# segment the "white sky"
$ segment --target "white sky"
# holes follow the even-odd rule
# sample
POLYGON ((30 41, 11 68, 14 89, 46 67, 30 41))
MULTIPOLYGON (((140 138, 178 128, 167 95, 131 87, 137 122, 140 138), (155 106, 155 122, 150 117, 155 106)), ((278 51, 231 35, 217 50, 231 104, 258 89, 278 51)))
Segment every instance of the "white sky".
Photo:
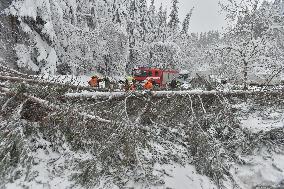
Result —
MULTIPOLYGON (((220 14, 220 9, 218 5, 219 0, 179 0, 179 8, 180 20, 182 21, 193 6, 195 7, 190 23, 190 31, 188 32, 203 32, 211 30, 222 30, 222 28, 226 26, 226 22, 224 17, 225 16, 220 14)), ((155 0, 156 4, 156 9, 160 8, 161 3, 170 10, 172 0, 155 0)))

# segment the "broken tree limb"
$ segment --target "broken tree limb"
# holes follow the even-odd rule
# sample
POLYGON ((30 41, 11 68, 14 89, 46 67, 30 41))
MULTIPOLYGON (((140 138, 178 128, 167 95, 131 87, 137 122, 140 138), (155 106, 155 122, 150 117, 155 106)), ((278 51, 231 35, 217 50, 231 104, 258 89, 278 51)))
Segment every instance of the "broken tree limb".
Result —
MULTIPOLYGON (((46 100, 35 97, 25 93, 21 93, 21 94, 23 97, 28 99, 31 100, 31 101, 39 104, 47 109, 48 109, 51 111, 70 111, 70 109, 69 107, 67 108, 57 105, 55 105, 50 102, 46 100)), ((77 113, 78 111, 73 110, 75 111, 72 112, 76 112, 79 116, 82 116, 86 118, 95 120, 100 122, 107 123, 111 123, 111 121, 109 120, 104 119, 98 116, 87 114, 89 113, 81 112, 77 113)), ((0 91, 3 91, 3 95, 4 94, 7 96, 13 97, 17 95, 19 95, 18 94, 9 90, 10 89, 0 87, 0 91)))
POLYGON ((7 73, 7 72, 11 74, 13 74, 19 76, 26 77, 30 77, 30 75, 23 73, 9 67, 3 65, 3 62, 0 61, 0 71, 3 72, 7 73))
POLYGON ((271 82, 274 78, 280 74, 281 74, 281 73, 284 69, 284 67, 280 68, 275 74, 273 74, 265 84, 264 86, 266 86, 261 90, 265 90, 267 87, 271 82))

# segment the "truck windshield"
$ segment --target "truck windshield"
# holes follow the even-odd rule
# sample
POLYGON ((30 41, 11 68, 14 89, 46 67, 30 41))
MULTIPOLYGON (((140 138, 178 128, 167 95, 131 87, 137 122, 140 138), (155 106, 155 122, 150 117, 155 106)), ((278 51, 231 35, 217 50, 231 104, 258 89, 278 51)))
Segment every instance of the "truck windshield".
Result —
POLYGON ((134 70, 133 74, 135 75, 133 76, 140 77, 147 77, 147 71, 141 70, 134 70))

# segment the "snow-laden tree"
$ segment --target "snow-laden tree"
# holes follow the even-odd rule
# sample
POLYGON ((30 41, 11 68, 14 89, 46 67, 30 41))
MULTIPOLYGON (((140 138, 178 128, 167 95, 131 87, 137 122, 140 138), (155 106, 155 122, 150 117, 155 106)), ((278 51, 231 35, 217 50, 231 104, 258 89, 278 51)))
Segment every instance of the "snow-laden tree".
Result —
POLYGON ((166 41, 168 35, 167 18, 167 12, 166 8, 165 11, 162 4, 161 5, 159 8, 159 10, 157 14, 158 14, 158 29, 157 36, 159 37, 157 37, 159 41, 161 41, 165 42, 165 39, 166 41))
MULTIPOLYGON (((115 30, 120 31, 126 36, 128 45, 127 49, 119 49, 129 55, 124 65, 128 68, 127 71, 131 74, 131 69, 136 66, 147 66, 154 53, 151 49, 153 43, 176 44, 174 45, 166 45, 167 49, 171 47, 175 49, 169 50, 174 52, 177 46, 182 50, 188 47, 192 44, 191 38, 186 39, 183 44, 179 43, 185 37, 180 35, 187 33, 191 11, 187 16, 183 24, 183 29, 179 31, 178 5, 178 1, 173 1, 173 6, 168 20, 167 9, 161 5, 157 11, 153 0, 150 2, 150 6, 148 7, 145 0, 78 0, 74 1, 66 0, 14 0, 12 4, 8 8, 6 12, 6 17, 14 18, 15 24, 13 35, 10 46, 10 50, 5 50, 5 62, 8 54, 16 60, 10 59, 8 62, 15 68, 23 71, 41 74, 45 73, 54 74, 85 74, 98 68, 102 70, 101 65, 109 64, 109 59, 107 53, 102 53, 105 48, 105 40, 101 34, 106 25, 113 23, 115 30)), ((6 22, 3 30, 8 31, 6 22)), ((5 41, 3 32, 1 34, 2 41, 5 41)), ((179 62, 188 62, 187 58, 179 62)), ((127 48, 123 45, 120 45, 121 48, 127 48)), ((177 68, 182 67, 176 64, 177 68)))
POLYGON ((158 25, 159 27, 158 20, 158 16, 157 11, 155 5, 155 0, 151 0, 151 4, 150 4, 148 12, 149 22, 149 28, 148 41, 153 41, 157 40, 158 36, 157 37, 158 31, 158 25))
POLYGON ((178 8, 179 10, 178 3, 179 3, 178 0, 172 0, 172 4, 171 11, 169 15, 169 20, 168 25, 171 30, 171 32, 173 32, 179 30, 179 24, 180 22, 179 17, 178 13, 179 15, 178 8))
POLYGON ((193 13, 194 8, 194 6, 186 16, 182 24, 182 27, 181 34, 188 34, 189 29, 189 25, 191 17, 193 13))
POLYGON ((149 20, 148 9, 146 0, 139 0, 139 8, 140 22, 139 20, 140 25, 139 28, 140 38, 142 42, 146 42, 146 37, 148 32, 149 34, 149 20))
POLYGON ((170 42, 155 42, 149 45, 150 52, 150 55, 149 60, 150 66, 155 67, 167 69, 168 68, 174 69, 178 69, 180 66, 180 48, 176 43, 170 42))
POLYGON ((186 16, 182 24, 182 29, 180 33, 175 37, 174 41, 180 49, 179 55, 180 61, 180 65, 177 65, 178 69, 181 70, 194 70, 193 65, 197 63, 195 58, 194 57, 198 54, 199 57, 201 55, 198 53, 197 41, 198 43, 198 38, 195 38, 188 33, 189 31, 189 27, 190 21, 194 8, 194 6, 186 16))
POLYGON ((29 35, 29 42, 16 42, 15 46, 15 50, 18 56, 17 64, 19 68, 24 67, 30 70, 35 72, 50 73, 54 74, 56 71, 56 67, 58 63, 58 56, 56 52, 55 42, 57 39, 56 30, 55 32, 56 24, 54 23, 59 23, 62 18, 62 13, 56 0, 52 1, 40 0, 41 1, 23 0, 18 1, 13 1, 12 5, 4 11, 7 15, 11 15, 17 18, 22 30, 29 35))
MULTIPOLYGON (((101 45, 105 39, 99 38, 105 25, 111 22, 115 24, 115 30, 120 31, 126 35, 125 32, 127 13, 127 7, 123 2, 118 0, 110 1, 98 1, 80 0, 76 1, 62 0, 19 0, 13 2, 5 11, 5 16, 15 18, 16 27, 19 31, 14 39, 19 39, 26 34, 28 39, 24 40, 17 40, 12 43, 14 53, 16 57, 16 67, 23 71, 32 71, 33 73, 52 74, 60 73, 61 74, 75 74, 86 73, 98 66, 98 62, 106 57, 100 52, 103 48, 101 45)), ((119 46, 124 48, 124 44, 119 46)), ((123 52, 125 49, 121 49, 123 52)))
POLYGON ((128 18, 127 29, 129 45, 129 55, 128 66, 130 69, 136 64, 137 50, 136 46, 139 42, 140 32, 139 34, 140 28, 140 20, 139 1, 137 0, 132 0, 129 7, 128 14, 129 20, 128 18))
POLYGON ((281 68, 282 54, 279 50, 279 45, 277 41, 277 37, 283 30, 283 18, 280 11, 280 4, 274 4, 265 1, 260 5, 258 0, 247 0, 239 3, 236 1, 229 1, 225 4, 222 4, 222 8, 227 12, 227 18, 236 24, 232 26, 226 34, 224 39, 225 43, 216 48, 217 51, 222 51, 221 54, 230 57, 230 59, 226 58, 233 69, 242 69, 242 78, 245 90, 246 89, 249 81, 249 76, 251 72, 255 72, 256 67, 262 68, 268 72, 272 73, 281 68))
POLYGON ((0 57, 0 61, 2 65, 8 66, 14 69, 18 69, 17 60, 17 56, 14 48, 16 43, 23 43, 28 40, 28 37, 21 31, 17 17, 3 13, 3 10, 9 6, 12 2, 4 1, 6 2, 1 2, 0 6, 0 50, 1 52, 0 57))
POLYGON ((110 24, 105 25, 100 32, 98 37, 104 40, 100 40, 99 45, 101 49, 100 56, 101 57, 103 61, 99 65, 105 75, 113 77, 115 79, 120 79, 124 77, 125 76, 125 72, 126 64, 128 57, 128 44, 126 31, 122 28, 118 30, 119 27, 113 23, 108 23, 110 24))

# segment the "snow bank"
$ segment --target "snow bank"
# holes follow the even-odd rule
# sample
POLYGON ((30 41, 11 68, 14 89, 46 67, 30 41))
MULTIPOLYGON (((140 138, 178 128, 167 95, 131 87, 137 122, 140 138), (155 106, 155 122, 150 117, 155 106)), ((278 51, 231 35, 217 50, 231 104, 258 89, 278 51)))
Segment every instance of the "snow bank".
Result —
POLYGON ((20 189, 25 188, 38 189, 42 189, 51 188, 49 189, 61 188, 63 189, 72 187, 75 183, 70 180, 71 176, 74 172, 71 168, 63 167, 61 166, 67 163, 71 157, 69 153, 67 146, 62 147, 65 148, 64 152, 60 154, 53 151, 50 147, 51 144, 47 141, 41 138, 36 145, 42 146, 42 149, 38 149, 35 151, 30 152, 30 156, 34 157, 33 161, 33 165, 29 171, 26 176, 22 176, 13 183, 6 184, 6 189, 20 189), (61 175, 54 175, 54 170, 59 171, 60 169, 61 175))
POLYGON ((237 165, 235 165, 231 170, 231 172, 239 185, 243 188, 254 188, 257 186, 261 186, 269 188, 272 188, 268 186, 275 186, 279 184, 284 181, 284 156, 279 154, 273 154, 271 155, 268 153, 263 152, 262 154, 252 155, 253 156, 242 157, 247 163, 248 164, 243 166, 237 165))
POLYGON ((241 126, 248 129, 252 132, 256 133, 262 131, 268 131, 277 128, 284 128, 284 114, 278 113, 274 113, 272 116, 274 115, 280 118, 273 120, 264 119, 264 118, 260 116, 256 113, 250 115, 249 116, 247 119, 242 119, 241 122, 241 126))
MULTIPOLYGON (((153 186, 150 188, 155 189, 162 189, 166 188, 177 189, 190 189, 188 188, 197 189, 217 189, 218 187, 207 177, 203 175, 198 174, 194 166, 190 165, 183 166, 176 164, 171 165, 169 164, 162 165, 158 164, 157 163, 154 167, 154 175, 156 175, 160 178, 164 180, 165 182, 163 186, 153 186)), ((129 188, 142 189, 147 188, 147 183, 143 183, 143 184, 131 182, 127 184, 127 188, 129 188)))
POLYGON ((235 105, 232 107, 239 109, 242 113, 242 114, 238 116, 238 117, 241 122, 241 127, 247 129, 249 129, 251 132, 256 133, 262 131, 267 131, 278 128, 284 128, 284 110, 282 109, 278 109, 268 108, 265 110, 255 110, 254 112, 250 112, 249 109, 250 109, 250 105, 246 103, 243 103, 235 105))
POLYGON ((159 188, 163 188, 184 189, 192 188, 197 189, 217 189, 218 187, 207 177, 203 175, 198 174, 194 166, 190 165, 183 167, 179 165, 165 165, 161 166, 158 166, 157 170, 155 170, 161 172, 166 172, 168 176, 165 176, 164 181, 165 179, 165 186, 159 188))

